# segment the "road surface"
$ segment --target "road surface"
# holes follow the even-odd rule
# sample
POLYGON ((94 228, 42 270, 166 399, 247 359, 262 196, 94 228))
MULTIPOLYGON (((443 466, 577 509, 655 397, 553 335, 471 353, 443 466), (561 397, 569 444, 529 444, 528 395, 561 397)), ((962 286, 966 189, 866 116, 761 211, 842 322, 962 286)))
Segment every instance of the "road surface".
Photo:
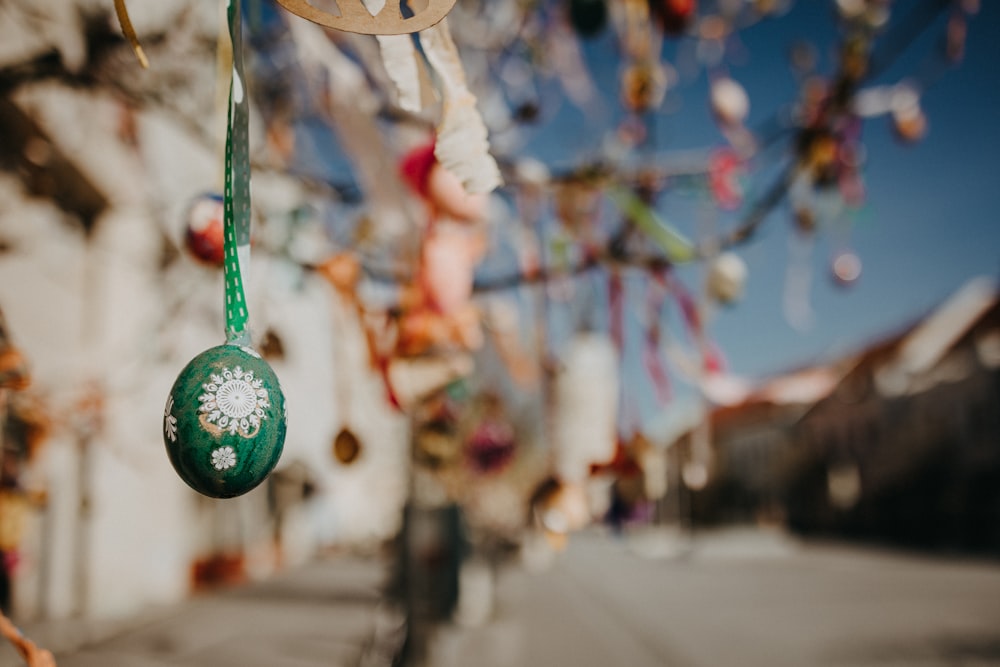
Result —
POLYGON ((450 626, 440 629, 431 644, 429 662, 435 667, 528 667, 625 665, 629 667, 815 667, 900 667, 1000 665, 1000 563, 940 558, 836 545, 800 545, 780 535, 746 530, 697 537, 693 543, 659 545, 659 558, 648 557, 656 542, 637 545, 589 534, 575 536, 569 549, 544 574, 510 570, 499 574, 493 621, 481 627, 450 626))
MULTIPOLYGON (((472 593, 485 594, 483 575, 467 577, 457 620, 435 628, 427 647, 425 667, 907 667, 1000 665, 1000 563, 918 555, 840 545, 798 543, 780 534, 746 530, 700 535, 692 541, 658 533, 624 541, 593 532, 574 536, 568 549, 542 573, 511 565, 498 573, 491 615, 485 616, 472 593)), ((107 637, 56 648, 59 667, 371 667, 388 665, 401 636, 401 615, 380 597, 386 564, 348 559, 327 559, 251 587, 200 596, 107 637)), ((5 645, 0 648, 0 667, 19 664, 5 645)))

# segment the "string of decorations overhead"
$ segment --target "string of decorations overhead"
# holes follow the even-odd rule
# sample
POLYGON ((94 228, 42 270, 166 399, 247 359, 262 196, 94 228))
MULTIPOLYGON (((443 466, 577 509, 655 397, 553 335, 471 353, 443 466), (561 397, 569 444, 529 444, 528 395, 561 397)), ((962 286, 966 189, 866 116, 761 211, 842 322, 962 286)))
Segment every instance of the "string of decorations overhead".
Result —
MULTIPOLYGON (((489 345, 503 350, 506 362, 516 358, 521 325, 503 327, 489 300, 496 293, 544 283, 546 296, 569 278, 594 274, 607 279, 608 292, 589 306, 615 307, 643 292, 643 303, 623 309, 631 315, 613 326, 643 328, 643 365, 663 402, 670 396, 662 359, 666 346, 664 294, 671 294, 697 348, 699 372, 723 365, 705 332, 699 299, 729 305, 742 295, 748 267, 734 251, 751 240, 786 200, 796 234, 807 238, 831 226, 821 201, 836 197, 840 211, 859 208, 864 201, 862 128, 865 120, 887 113, 900 140, 917 141, 928 125, 919 103, 926 81, 867 87, 944 11, 950 11, 942 57, 952 63, 960 57, 965 22, 977 9, 969 0, 921 0, 892 22, 889 3, 873 0, 840 0, 834 4, 841 37, 833 74, 817 73, 817 56, 807 45, 794 48, 790 57, 800 84, 799 98, 749 127, 751 97, 727 67, 740 31, 760 21, 780 19, 789 2, 570 0, 564 2, 492 3, 467 7, 439 0, 405 14, 396 3, 344 2, 338 17, 296 0, 277 0, 297 17, 281 16, 252 29, 273 35, 255 43, 255 56, 284 64, 269 76, 296 83, 299 100, 259 96, 269 143, 291 173, 299 173, 294 140, 279 145, 279 137, 306 131, 295 113, 308 110, 312 130, 336 136, 363 197, 360 202, 330 197, 325 224, 338 250, 323 262, 286 257, 326 278, 351 304, 366 330, 371 364, 386 380, 388 400, 401 407, 410 405, 395 378, 418 361, 447 359, 437 383, 462 375, 469 363, 454 360, 489 345), (723 138, 722 144, 686 152, 660 150, 655 123, 679 84, 687 45, 709 83, 706 110, 723 138), (568 99, 589 118, 607 120, 599 157, 588 156, 567 168, 550 167, 522 155, 526 143, 558 115, 556 97, 568 99), (586 57, 587 43, 602 39, 611 42, 620 59, 616 108, 608 114, 586 57), (691 194, 692 207, 729 221, 721 231, 692 234, 666 215, 662 200, 691 194), (691 294, 672 272, 673 266, 707 262, 704 294, 691 294), (366 281, 392 288, 393 298, 376 303, 363 294, 366 281), (377 35, 370 41, 321 31, 298 17, 335 29, 377 35), (628 287, 628 270, 642 274, 638 286, 628 287), (504 252, 508 266, 497 270, 504 252)), ((230 286, 232 206, 241 204, 227 193, 223 198, 208 196, 191 205, 186 245, 203 262, 222 263, 230 286)), ((862 264, 846 243, 830 267, 840 285, 859 279, 862 264)), ((228 440, 211 451, 229 468, 251 455, 228 440)), ((115 0, 124 33, 137 46, 122 0, 115 0)), ((220 409, 216 424, 233 436, 232 417, 220 409)), ((490 450, 500 429, 487 429, 482 450, 490 450)), ((219 390, 232 380, 217 372, 222 382, 202 382, 219 390)), ((548 309, 559 308, 571 298, 545 301, 548 309)), ((353 459, 343 437, 340 458, 353 459)), ((268 73, 255 73, 268 91, 268 73)), ((612 329, 613 315, 600 326, 612 329)))

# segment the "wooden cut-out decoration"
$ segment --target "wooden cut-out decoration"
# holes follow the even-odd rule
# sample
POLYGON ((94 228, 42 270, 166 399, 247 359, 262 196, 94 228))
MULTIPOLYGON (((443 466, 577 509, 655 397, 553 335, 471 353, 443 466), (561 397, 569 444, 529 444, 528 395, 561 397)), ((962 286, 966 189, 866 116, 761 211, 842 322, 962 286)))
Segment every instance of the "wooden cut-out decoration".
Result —
POLYGON ((455 4, 457 0, 429 0, 426 8, 415 12, 412 17, 404 18, 398 0, 388 0, 383 9, 373 16, 368 11, 361 0, 338 0, 341 16, 335 15, 312 6, 305 0, 276 0, 282 7, 296 15, 323 26, 343 31, 365 34, 380 35, 407 34, 422 31, 435 25, 445 18, 455 4))

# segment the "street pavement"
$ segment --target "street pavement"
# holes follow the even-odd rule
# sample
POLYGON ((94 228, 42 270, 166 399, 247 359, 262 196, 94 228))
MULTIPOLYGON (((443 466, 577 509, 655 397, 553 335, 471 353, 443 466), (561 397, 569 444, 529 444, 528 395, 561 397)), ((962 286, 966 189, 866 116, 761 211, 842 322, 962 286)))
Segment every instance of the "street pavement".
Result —
MULTIPOLYGON (((542 569, 539 558, 501 568, 490 586, 487 568, 463 572, 463 593, 455 619, 432 630, 422 667, 756 667, 978 667, 1000 664, 1000 562, 921 555, 836 544, 800 543, 780 533, 746 529, 688 536, 651 531, 617 539, 595 530, 572 536, 569 548, 542 569)), ((402 639, 402 615, 381 598, 387 570, 385 562, 326 558, 263 583, 204 595, 103 638, 56 651, 59 667, 239 667, 388 666, 402 639)), ((0 649, 0 666, 18 664, 0 649)))
POLYGON ((641 534, 630 540, 615 540, 592 532, 574 536, 569 547, 546 571, 534 574, 513 568, 499 574, 493 620, 477 627, 450 626, 439 629, 429 648, 429 664, 435 667, 627 666, 632 667, 814 667, 907 667, 1000 665, 1000 563, 933 557, 831 544, 800 544, 779 533, 748 530, 703 534, 692 539, 674 534, 641 534))

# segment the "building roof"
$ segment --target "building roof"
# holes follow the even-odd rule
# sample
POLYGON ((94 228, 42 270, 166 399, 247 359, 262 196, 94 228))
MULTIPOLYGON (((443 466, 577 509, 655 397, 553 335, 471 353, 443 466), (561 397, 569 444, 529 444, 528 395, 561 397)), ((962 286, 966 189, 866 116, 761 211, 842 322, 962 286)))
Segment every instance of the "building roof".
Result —
POLYGON ((889 357, 876 372, 876 386, 883 395, 899 395, 908 392, 916 379, 933 368, 992 310, 998 307, 998 290, 995 280, 981 276, 966 283, 952 296, 905 334, 891 352, 889 357))
POLYGON ((936 366, 966 335, 993 313, 1000 323, 1000 293, 993 279, 984 277, 971 280, 926 316, 868 345, 859 352, 829 364, 809 366, 775 376, 747 389, 742 397, 712 410, 712 421, 718 426, 774 419, 777 414, 790 410, 799 414, 822 402, 839 387, 847 386, 870 375, 874 377, 877 389, 884 395, 900 395, 917 386, 917 378, 936 366))
POLYGON ((1000 294, 994 279, 981 277, 970 281, 926 316, 869 345, 845 361, 847 369, 829 395, 856 394, 867 389, 870 381, 881 396, 887 397, 898 396, 927 388, 926 376, 979 324, 992 317, 1000 324, 1000 294))

